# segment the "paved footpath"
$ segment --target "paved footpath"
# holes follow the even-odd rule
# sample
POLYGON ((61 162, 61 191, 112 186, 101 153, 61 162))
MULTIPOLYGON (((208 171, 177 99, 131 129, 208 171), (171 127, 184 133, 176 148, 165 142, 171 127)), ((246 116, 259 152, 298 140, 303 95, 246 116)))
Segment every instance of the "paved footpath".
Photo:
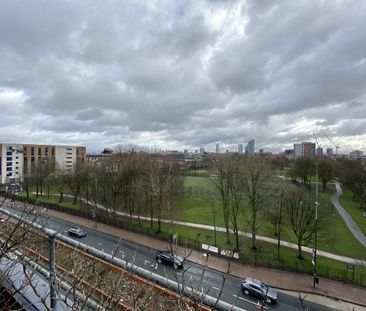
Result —
MULTIPOLYGON (((192 251, 188 259, 194 262, 209 266, 211 268, 243 278, 249 276, 257 278, 287 293, 298 297, 298 292, 301 292, 303 297, 306 296, 305 300, 311 301, 331 307, 340 310, 366 311, 366 289, 350 285, 321 278, 319 283, 315 289, 312 288, 313 280, 312 276, 301 274, 244 265, 233 261, 229 261, 221 257, 210 255, 207 257, 202 252, 192 251)), ((159 250, 169 248, 169 243, 143 235, 103 224, 98 223, 97 230, 119 237, 126 240, 159 250)), ((95 229, 95 222, 91 220, 63 213, 57 211, 44 209, 42 212, 50 216, 69 221, 90 228, 95 229)), ((177 252, 182 255, 186 250, 181 247, 177 247, 177 252)))
POLYGON ((335 185, 336 192, 332 195, 331 200, 333 204, 344 221, 349 229, 357 240, 364 246, 366 247, 366 238, 365 236, 359 227, 356 223, 343 207, 341 205, 339 201, 339 198, 342 194, 342 190, 339 182, 338 181, 335 185))

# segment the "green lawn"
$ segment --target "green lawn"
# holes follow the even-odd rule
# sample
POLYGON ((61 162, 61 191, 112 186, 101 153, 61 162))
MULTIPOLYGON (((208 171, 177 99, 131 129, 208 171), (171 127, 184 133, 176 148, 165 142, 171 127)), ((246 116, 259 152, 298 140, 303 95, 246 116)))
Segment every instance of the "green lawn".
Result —
POLYGON ((366 235, 366 217, 363 217, 362 212, 363 212, 361 208, 359 203, 353 200, 353 197, 352 192, 346 189, 343 189, 343 194, 340 198, 340 202, 341 204, 348 213, 357 224, 363 233, 366 235))
MULTIPOLYGON (((41 202, 53 204, 62 206, 62 207, 74 209, 80 209, 80 205, 78 203, 74 205, 71 198, 67 198, 65 197, 63 201, 60 204, 59 201, 59 197, 54 196, 50 195, 48 199, 48 196, 46 195, 41 196, 43 197, 39 197, 37 198, 36 194, 30 194, 29 197, 30 199, 37 200, 37 199, 41 202)), ((20 197, 26 198, 26 194, 22 193, 17 195, 20 197)))
MULTIPOLYGON (((320 208, 327 209, 322 213, 325 214, 324 220, 319 222, 318 239, 318 248, 322 250, 346 256, 366 259, 366 250, 353 236, 338 213, 331 207, 330 200, 332 189, 328 192, 320 192, 319 195, 325 201, 326 206, 320 208)), ((224 227, 223 212, 219 201, 209 199, 204 197, 194 198, 185 197, 180 204, 177 220, 212 225, 213 219, 212 205, 214 209, 216 224, 218 226, 224 227)), ((259 220, 259 226, 258 234, 275 238, 274 233, 274 228, 262 215, 259 220)), ((245 231, 250 231, 249 223, 250 213, 249 209, 245 209, 239 213, 238 221, 240 230, 245 231)), ((282 227, 281 239, 296 243, 296 239, 289 225, 284 224, 282 227)), ((185 185, 201 187, 208 184, 202 177, 185 177, 185 185)))
MULTIPOLYGON (((347 256, 366 259, 366 248, 361 245, 354 237, 346 225, 341 217, 336 210, 332 208, 332 212, 328 214, 325 218, 326 224, 326 229, 322 232, 321 230, 319 248, 324 250, 342 255, 347 256)), ((325 202, 330 202, 331 193, 327 192, 328 193, 319 193, 320 197, 324 198, 325 202)))

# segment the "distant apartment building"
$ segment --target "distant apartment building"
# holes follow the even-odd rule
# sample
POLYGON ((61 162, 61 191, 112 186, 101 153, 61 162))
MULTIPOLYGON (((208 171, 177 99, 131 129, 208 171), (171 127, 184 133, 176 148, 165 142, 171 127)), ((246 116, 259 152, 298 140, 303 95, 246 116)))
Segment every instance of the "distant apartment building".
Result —
POLYGON ((318 147, 316 150, 316 156, 319 157, 323 157, 323 148, 322 147, 318 147))
POLYGON ((355 151, 350 152, 350 158, 353 159, 361 159, 363 156, 363 151, 357 150, 353 150, 355 151))
POLYGON ((294 156, 295 158, 302 157, 314 157, 315 155, 315 143, 307 142, 304 142, 300 143, 295 143, 294 146, 294 156))
POLYGON ((238 144, 238 153, 241 154, 243 153, 243 144, 238 144))
POLYGON ((292 149, 288 149, 284 151, 283 154, 284 157, 290 160, 293 160, 294 158, 294 150, 292 149))
POLYGON ((205 151, 203 147, 201 147, 199 151, 200 154, 203 155, 205 151))
POLYGON ((219 154, 220 152, 219 143, 217 143, 216 146, 216 154, 219 154))
POLYGON ((24 174, 31 174, 37 165, 46 161, 54 164, 65 170, 71 170, 75 163, 79 160, 83 162, 85 161, 86 153, 86 147, 82 146, 66 146, 44 145, 18 144, 0 144, 0 182, 1 184, 22 182, 24 174))
POLYGON ((246 147, 246 154, 250 156, 253 156, 255 153, 255 140, 253 139, 251 139, 248 143, 246 147))
POLYGON ((331 148, 327 148, 326 151, 326 155, 330 157, 334 156, 333 155, 333 149, 331 148))

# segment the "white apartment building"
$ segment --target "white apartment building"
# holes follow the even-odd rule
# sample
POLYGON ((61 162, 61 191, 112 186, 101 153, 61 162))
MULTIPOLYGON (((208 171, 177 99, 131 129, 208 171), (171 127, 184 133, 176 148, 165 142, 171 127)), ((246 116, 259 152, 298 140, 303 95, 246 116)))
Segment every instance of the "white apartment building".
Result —
POLYGON ((14 144, 0 144, 0 180, 1 184, 8 183, 16 183, 22 181, 23 171, 23 150, 22 145, 14 144))
POLYGON ((22 181, 24 174, 31 174, 34 167, 42 161, 51 161, 64 170, 71 171, 77 160, 84 162, 86 158, 86 148, 82 146, 66 146, 44 145, 16 144, 0 144, 0 183, 2 184, 17 183, 22 181))
POLYGON ((55 163, 62 169, 67 171, 71 171, 73 167, 76 162, 76 149, 75 147, 57 146, 55 149, 55 163))

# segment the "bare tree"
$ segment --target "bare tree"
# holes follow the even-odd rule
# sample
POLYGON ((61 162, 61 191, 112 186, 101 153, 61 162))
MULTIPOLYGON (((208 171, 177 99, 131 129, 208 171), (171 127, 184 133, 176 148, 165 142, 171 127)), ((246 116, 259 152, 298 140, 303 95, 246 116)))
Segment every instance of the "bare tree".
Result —
POLYGON ((269 198, 271 191, 271 184, 270 163, 263 157, 255 156, 253 157, 249 157, 245 159, 242 171, 243 177, 243 190, 246 202, 250 210, 251 214, 250 224, 252 236, 252 249, 256 249, 256 234, 259 227, 258 217, 260 212, 261 212, 266 204, 266 202, 269 198))
POLYGON ((314 168, 314 162, 313 158, 307 157, 299 157, 295 159, 294 164, 293 170, 295 175, 301 178, 301 179, 305 185, 309 185, 311 178, 315 171, 314 168))
POLYGON ((286 197, 286 193, 289 186, 288 182, 281 180, 275 180, 272 185, 272 189, 271 194, 273 200, 268 201, 265 208, 265 216, 274 227, 274 234, 277 238, 277 260, 280 261, 280 253, 281 229, 282 225, 284 216, 284 210, 286 197))
POLYGON ((309 192, 303 189, 297 187, 293 187, 288 191, 286 209, 288 220, 293 232, 297 238, 298 252, 298 258, 303 260, 302 251, 302 246, 308 244, 311 240, 314 232, 315 210, 315 199, 311 196, 309 192))
POLYGON ((66 174, 67 172, 57 165, 56 166, 54 177, 54 182, 56 190, 59 192, 59 202, 61 203, 63 200, 64 196, 64 192, 67 186, 67 181, 66 174))
POLYGON ((227 242, 230 243, 229 226, 229 216, 230 196, 230 192, 232 180, 232 173, 231 158, 229 157, 219 158, 214 167, 214 174, 216 178, 214 180, 214 184, 219 193, 219 195, 222 207, 224 220, 224 224, 226 229, 226 234, 227 242))
POLYGON ((334 168, 333 160, 326 158, 324 158, 319 161, 318 171, 319 177, 319 178, 321 182, 323 187, 322 188, 324 192, 327 188, 327 184, 334 176, 335 171, 334 168))

